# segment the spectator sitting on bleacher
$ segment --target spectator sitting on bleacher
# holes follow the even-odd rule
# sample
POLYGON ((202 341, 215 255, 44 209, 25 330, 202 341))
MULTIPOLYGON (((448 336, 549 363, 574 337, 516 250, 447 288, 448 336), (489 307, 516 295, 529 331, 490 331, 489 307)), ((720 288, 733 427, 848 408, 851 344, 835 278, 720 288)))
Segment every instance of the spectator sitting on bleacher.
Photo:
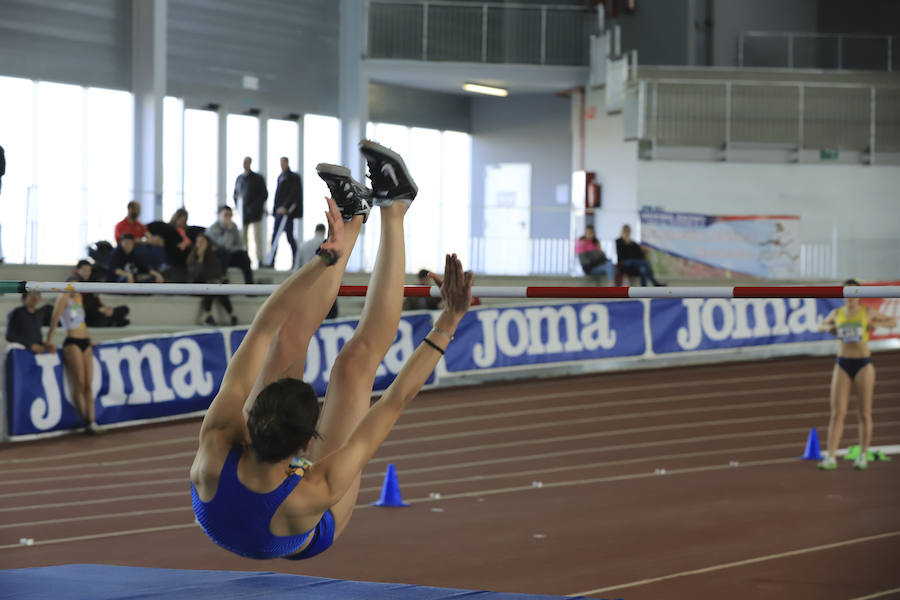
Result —
MULTIPOLYGON (((125 327, 131 322, 126 318, 129 313, 129 307, 124 305, 113 307, 104 305, 97 294, 82 292, 82 302, 85 309, 87 325, 91 327, 125 327)), ((77 263, 73 276, 82 281, 92 281, 93 266, 88 260, 82 260, 77 263)))
POLYGON ((664 286, 665 284, 659 282, 655 279, 653 271, 640 245, 635 242, 631 239, 631 230, 628 224, 622 226, 621 237, 616 240, 617 256, 620 268, 627 274, 640 276, 641 282, 641 286, 646 286, 648 278, 655 286, 664 286))
POLYGON ((219 207, 217 221, 206 229, 205 234, 215 246, 222 267, 224 271, 231 267, 237 267, 242 271, 245 283, 253 284, 253 275, 249 256, 243 245, 243 241, 240 229, 233 223, 233 212, 231 208, 223 205, 219 207))
POLYGON ((135 283, 149 283, 153 282, 164 283, 164 277, 156 270, 150 267, 135 251, 135 239, 132 234, 126 233, 121 238, 117 247, 110 256, 109 261, 108 281, 135 283))
POLYGON ((27 292, 21 295, 23 305, 10 312, 8 316, 6 332, 6 341, 19 344, 35 353, 46 353, 55 352, 56 348, 51 344, 44 342, 41 330, 42 325, 48 323, 53 309, 49 304, 39 308, 41 297, 38 292, 27 292))
MULTIPOLYGON (((406 297, 403 301, 403 310, 436 310, 440 308, 441 299, 429 297, 406 297)), ((429 281, 430 272, 426 269, 421 269, 417 275, 419 285, 433 285, 429 281)))
MULTIPOLYGON (((187 260, 187 264, 189 281, 193 283, 207 283, 212 284, 227 283, 221 264, 208 237, 203 233, 196 237, 194 247, 187 260)), ((204 313, 202 319, 205 324, 215 326, 216 322, 212 316, 211 311, 213 300, 217 298, 229 316, 231 326, 237 325, 238 321, 228 296, 222 295, 216 296, 208 295, 202 297, 202 308, 204 313)))
POLYGON ((132 201, 127 204, 128 215, 115 226, 115 238, 117 245, 125 234, 131 234, 136 244, 136 250, 139 256, 150 266, 155 269, 162 269, 166 259, 166 254, 164 248, 164 241, 161 237, 151 234, 148 229, 138 218, 141 213, 141 204, 136 201, 132 201))
POLYGON ((587 225, 585 228, 585 234, 576 241, 575 246, 575 251, 585 275, 592 275, 605 274, 607 279, 607 285, 613 285, 615 278, 615 266, 608 258, 600 247, 593 225, 587 225))

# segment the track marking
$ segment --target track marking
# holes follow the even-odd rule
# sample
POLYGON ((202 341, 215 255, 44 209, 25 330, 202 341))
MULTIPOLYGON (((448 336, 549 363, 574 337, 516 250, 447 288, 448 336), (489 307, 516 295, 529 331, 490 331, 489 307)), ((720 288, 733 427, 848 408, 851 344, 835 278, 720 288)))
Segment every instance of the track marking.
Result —
POLYGON ((857 597, 849 600, 871 600, 883 597, 891 594, 900 592, 900 587, 881 591, 869 595, 857 597))
MULTIPOLYGON (((624 450, 749 437, 770 436, 808 433, 808 427, 773 429, 759 431, 688 437, 636 443, 573 449, 476 461, 455 462, 450 465, 443 465, 415 468, 404 468, 405 474, 481 466, 521 461, 612 451, 624 450)), ((188 472, 187 466, 151 469, 138 469, 100 474, 94 473, 54 476, 54 481, 108 478, 124 476, 137 476, 155 473, 188 472)), ((512 447, 524 445, 533 446, 545 443, 544 439, 538 438, 525 441, 468 447, 474 452, 486 449, 512 447)), ((46 477, 0 481, 0 485, 17 485, 46 481, 46 477)), ((427 453, 385 457, 379 460, 389 462, 400 459, 414 459, 435 454, 427 453)), ((583 436, 562 436, 550 439, 547 443, 583 439, 583 436)), ((900 425, 900 421, 883 421, 878 423, 880 432, 884 427, 900 425)), ((383 473, 363 473, 362 478, 383 478, 383 473)), ((841 450, 839 454, 847 451, 841 450)))
POLYGON ((198 442, 199 435, 193 435, 188 437, 180 437, 155 441, 107 447, 47 456, 24 458, 16 458, 0 460, 0 464, 24 464, 38 462, 48 460, 60 460, 75 457, 87 456, 100 454, 107 455, 116 452, 158 446, 163 446, 190 441, 198 442))
MULTIPOLYGON (((393 446, 428 441, 435 441, 456 439, 490 434, 514 432, 599 422, 620 420, 624 420, 622 415, 607 415, 605 416, 536 423, 527 425, 500 427, 443 434, 398 440, 388 440, 382 443, 381 447, 393 446)), ((724 419, 695 422, 690 424, 690 427, 744 423, 785 419, 808 418, 820 417, 830 414, 827 410, 814 412, 746 418, 724 419)), ((609 432, 605 432, 606 436, 625 432, 638 432, 653 431, 670 428, 684 428, 685 423, 665 426, 654 426, 609 432)), ((882 408, 880 412, 892 412, 900 410, 900 406, 882 408)), ((668 411, 659 411, 671 414, 678 414, 668 411)), ((628 418, 637 418, 629 413, 628 418)))
POLYGON ((725 569, 768 561, 851 545, 893 537, 900 536, 900 531, 891 532, 868 536, 805 548, 726 563, 647 579, 570 594, 567 596, 587 596, 599 593, 635 587, 686 576, 707 573, 725 569))
MULTIPOLYGON (((115 531, 106 533, 92 534, 87 535, 34 541, 33 546, 39 546, 97 539, 116 537, 146 533, 189 528, 198 526, 194 523, 188 524, 181 524, 139 529, 115 531)), ((28 548, 32 546, 23 546, 20 544, 8 544, 6 545, 0 545, 0 550, 4 550, 16 548, 28 548)))
POLYGON ((0 529, 4 529, 35 526, 81 521, 129 517, 192 510, 191 506, 186 505, 177 507, 156 509, 141 510, 117 513, 106 513, 91 515, 35 521, 6 524, 0 525, 0 529))
POLYGON ((7 498, 49 494, 54 494, 113 489, 125 487, 133 487, 149 485, 160 485, 174 483, 185 483, 185 477, 154 480, 145 480, 134 482, 129 482, 99 485, 78 487, 70 487, 36 490, 20 492, 15 492, 0 494, 0 498, 7 498))
MULTIPOLYGON (((403 430, 478 421, 545 414, 553 414, 569 411, 587 410, 620 406, 632 406, 638 402, 627 400, 590 403, 503 412, 443 419, 436 421, 426 421, 419 423, 397 424, 391 430, 403 430)), ((674 414, 686 414, 706 411, 710 412, 760 408, 772 406, 790 406, 823 401, 821 396, 800 399, 728 404, 729 405, 696 407, 658 411, 643 411, 608 416, 612 418, 667 416, 674 414)), ((760 390, 755 389, 734 391, 712 392, 667 397, 659 399, 648 399, 640 404, 651 404, 696 399, 716 399, 726 395, 729 399, 738 396, 765 396, 772 392, 809 391, 811 386, 784 386, 786 387, 760 390)), ((900 393, 886 394, 882 393, 881 397, 900 397, 900 393)), ((830 386, 824 384, 819 387, 825 390, 830 386)))
MULTIPOLYGON (((534 468, 523 471, 504 472, 499 474, 481 475, 420 482, 404 482, 403 488, 434 486, 456 483, 493 480, 514 477, 547 474, 584 469, 591 469, 601 467, 610 467, 654 461, 659 464, 678 459, 691 458, 721 454, 733 454, 741 452, 755 452, 773 450, 778 450, 797 447, 795 443, 780 444, 763 446, 755 446, 716 450, 660 455, 634 458, 615 461, 603 461, 577 464, 548 468, 534 468)), ((382 489, 381 485, 373 487, 361 488, 360 492, 376 492, 382 489)))
MULTIPOLYGON (((530 492, 551 488, 576 486, 617 481, 640 479, 660 476, 650 472, 639 473, 546 483, 540 488, 529 485, 518 486, 442 495, 439 500, 430 497, 407 499, 408 503, 415 504, 520 492, 530 492)), ((195 523, 185 524, 93 534, 82 536, 34 541, 35 546, 120 536, 174 529, 197 527, 195 523)), ((675 475, 731 469, 736 468, 726 465, 713 465, 709 466, 669 470, 666 475, 675 475)), ((796 462, 797 458, 787 458, 744 462, 739 468, 796 462)), ((0 545, 0 550, 28 548, 17 544, 0 545)), ((354 509, 367 509, 373 507, 369 504, 358 504, 354 509)), ((73 503, 60 503, 60 505, 71 505, 73 503)), ((170 496, 173 494, 163 494, 158 496, 170 496)), ((104 502, 102 500, 90 503, 104 502)), ((54 507, 59 505, 44 505, 54 507)))
POLYGON ((188 498, 190 495, 189 489, 185 489, 184 491, 125 496, 68 502, 51 503, 39 505, 34 505, 0 508, 0 512, 7 512, 31 510, 40 510, 50 508, 61 508, 75 506, 99 504, 119 501, 132 500, 140 500, 154 498, 181 496, 188 498))

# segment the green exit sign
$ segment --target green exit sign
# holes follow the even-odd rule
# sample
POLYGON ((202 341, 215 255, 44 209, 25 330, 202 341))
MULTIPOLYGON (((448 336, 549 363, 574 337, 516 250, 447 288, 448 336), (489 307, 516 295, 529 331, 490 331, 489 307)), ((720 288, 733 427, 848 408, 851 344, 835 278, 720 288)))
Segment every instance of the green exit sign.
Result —
POLYGON ((839 151, 836 149, 820 149, 820 160, 836 160, 839 155, 839 151))

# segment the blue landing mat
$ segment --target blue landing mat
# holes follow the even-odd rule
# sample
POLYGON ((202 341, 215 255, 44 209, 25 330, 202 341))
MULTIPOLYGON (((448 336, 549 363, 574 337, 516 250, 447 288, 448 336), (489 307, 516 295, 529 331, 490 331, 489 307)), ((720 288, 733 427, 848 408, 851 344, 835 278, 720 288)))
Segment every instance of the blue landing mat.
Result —
POLYGON ((480 600, 545 600, 561 598, 556 596, 501 593, 440 588, 403 584, 370 583, 264 572, 200 571, 96 565, 64 565, 60 566, 7 570, 0 570, 0 596, 6 600, 43 600, 52 598, 70 600, 174 599, 205 600, 246 599, 361 600, 442 600, 462 598, 480 600))

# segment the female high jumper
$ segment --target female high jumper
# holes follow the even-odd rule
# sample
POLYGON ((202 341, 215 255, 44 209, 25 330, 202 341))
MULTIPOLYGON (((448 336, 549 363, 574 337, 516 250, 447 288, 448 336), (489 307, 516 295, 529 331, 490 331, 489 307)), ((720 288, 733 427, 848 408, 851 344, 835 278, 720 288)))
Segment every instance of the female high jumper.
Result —
MULTIPOLYGON (((870 330, 876 326, 897 327, 897 320, 874 310, 867 310, 858 298, 846 298, 844 306, 833 310, 818 326, 818 330, 835 334, 839 341, 839 350, 833 370, 831 384, 831 413, 828 434, 826 457, 817 465, 820 470, 833 470, 837 468, 836 453, 842 436, 845 416, 847 411, 851 384, 856 387, 858 399, 858 423, 860 443, 860 453, 854 463, 854 468, 860 470, 867 469, 867 456, 873 433, 872 409, 875 379, 875 371, 868 343, 870 330)), ((844 282, 845 286, 860 286, 858 281, 851 279, 844 282)))
POLYGON ((403 218, 418 190, 399 155, 377 144, 364 140, 359 147, 367 162, 372 191, 352 180, 347 168, 323 164, 316 168, 332 194, 326 215, 331 231, 319 251, 320 260, 311 261, 279 286, 263 304, 227 369, 221 387, 201 425, 199 449, 190 471, 192 503, 198 521, 213 542, 239 555, 259 559, 283 557, 294 560, 312 557, 326 550, 347 526, 357 500, 362 470, 386 437, 405 406, 416 395, 436 365, 471 301, 472 273, 464 273, 456 255, 447 255, 443 280, 435 275, 445 306, 432 329, 379 400, 369 408, 372 387, 379 364, 396 337, 401 312, 405 267, 403 218), (335 301, 347 260, 372 204, 381 208, 381 238, 359 325, 336 359, 330 376, 321 416, 314 388, 302 381, 307 344, 335 301), (292 458, 305 451, 313 463, 306 469, 291 467, 292 458))

